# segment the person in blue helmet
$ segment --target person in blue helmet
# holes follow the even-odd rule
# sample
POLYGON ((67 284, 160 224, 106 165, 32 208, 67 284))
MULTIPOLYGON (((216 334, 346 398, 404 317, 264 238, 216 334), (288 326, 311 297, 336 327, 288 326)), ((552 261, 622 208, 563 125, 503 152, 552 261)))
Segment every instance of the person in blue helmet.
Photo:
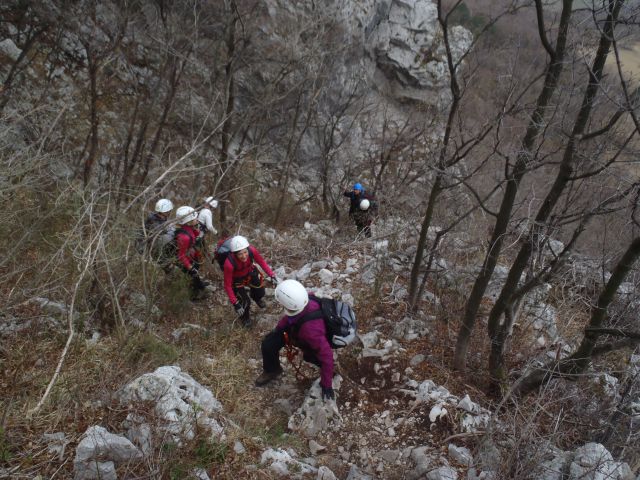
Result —
POLYGON ((350 199, 349 217, 355 222, 358 233, 364 233, 366 237, 371 237, 371 225, 375 216, 377 215, 377 203, 372 195, 366 192, 361 183, 355 183, 352 189, 344 192, 343 195, 350 199))
POLYGON ((359 208, 360 203, 363 199, 368 198, 368 194, 366 194, 363 186, 359 183, 354 183, 352 190, 347 190, 342 194, 350 199, 350 203, 349 216, 352 217, 353 215, 359 208))

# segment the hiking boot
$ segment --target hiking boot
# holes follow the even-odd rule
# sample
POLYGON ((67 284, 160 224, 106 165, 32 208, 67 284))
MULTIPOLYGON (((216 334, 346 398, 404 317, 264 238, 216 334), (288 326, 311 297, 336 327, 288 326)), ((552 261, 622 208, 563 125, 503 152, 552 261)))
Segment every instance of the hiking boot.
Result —
POLYGON ((266 308, 266 304, 263 298, 260 299, 255 301, 258 306, 263 309, 266 308))
POLYGON ((273 372, 263 372, 255 381, 255 386, 260 387, 265 385, 269 383, 274 380, 282 374, 282 368, 273 372))
POLYGON ((248 329, 252 328, 253 325, 252 320, 250 317, 244 317, 241 319, 242 325, 243 327, 248 329))

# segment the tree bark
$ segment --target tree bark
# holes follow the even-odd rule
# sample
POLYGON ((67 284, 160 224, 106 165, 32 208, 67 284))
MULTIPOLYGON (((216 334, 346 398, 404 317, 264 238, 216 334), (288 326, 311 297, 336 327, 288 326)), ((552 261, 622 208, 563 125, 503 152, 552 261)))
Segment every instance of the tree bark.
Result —
POLYGON ((592 111, 593 102, 597 95, 603 75, 604 66, 609 53, 618 15, 623 2, 618 0, 613 5, 605 23, 600 39, 599 46, 592 67, 589 71, 589 81, 578 113, 553 185, 542 203, 529 231, 527 239, 522 245, 510 269, 505 283, 489 315, 488 332, 491 342, 491 351, 488 371, 495 382, 504 379, 504 358, 505 342, 514 320, 513 316, 506 315, 511 309, 519 281, 540 241, 544 241, 545 232, 549 230, 548 222, 555 207, 566 187, 570 183, 574 170, 574 156, 579 138, 583 134, 592 111), (499 324, 504 313, 505 321, 499 324))
MULTIPOLYGON (((536 107, 533 113, 512 171, 508 172, 505 193, 502 200, 487 253, 480 272, 476 278, 465 307, 464 317, 458 335, 453 364, 454 368, 461 370, 465 368, 467 353, 471 336, 480 304, 496 265, 500 254, 505 233, 509 224, 519 185, 535 155, 534 147, 539 136, 544 130, 547 111, 558 85, 560 76, 563 69, 569 23, 572 11, 573 0, 563 0, 563 6, 556 41, 556 47, 552 54, 545 76, 544 85, 536 103, 536 107)), ((540 31, 544 31, 543 25, 540 31)))

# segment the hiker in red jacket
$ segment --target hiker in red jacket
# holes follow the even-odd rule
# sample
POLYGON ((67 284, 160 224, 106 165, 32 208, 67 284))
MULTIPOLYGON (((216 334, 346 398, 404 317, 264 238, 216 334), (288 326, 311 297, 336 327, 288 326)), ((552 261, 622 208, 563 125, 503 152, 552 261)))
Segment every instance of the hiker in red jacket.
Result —
POLYGON ((276 276, 255 247, 251 246, 246 238, 242 236, 236 236, 231 238, 229 247, 230 251, 223 265, 224 277, 224 288, 236 312, 241 319, 243 326, 247 327, 251 326, 250 309, 251 297, 260 308, 265 308, 266 304, 263 298, 265 294, 264 282, 265 276, 269 277, 274 285, 276 276), (246 287, 250 288, 248 293, 246 287))
POLYGON ((334 365, 332 348, 328 341, 325 322, 323 318, 314 316, 313 313, 321 309, 321 305, 313 299, 309 299, 309 293, 302 284, 294 280, 285 280, 278 285, 275 291, 276 300, 285 308, 285 315, 280 320, 274 330, 265 336, 261 346, 263 361, 263 372, 255 381, 255 386, 263 386, 275 379, 282 373, 279 357, 279 352, 289 341, 292 345, 301 349, 305 361, 320 367, 320 381, 323 399, 335 399, 332 384, 334 365), (306 315, 310 315, 311 319, 306 319, 306 315))
POLYGON ((178 266, 186 273, 190 275, 192 281, 191 284, 192 298, 198 298, 209 284, 200 277, 199 271, 202 255, 196 244, 199 233, 197 226, 198 220, 198 214, 192 207, 186 206, 182 206, 176 210, 176 223, 179 225, 175 232, 176 253, 178 266))

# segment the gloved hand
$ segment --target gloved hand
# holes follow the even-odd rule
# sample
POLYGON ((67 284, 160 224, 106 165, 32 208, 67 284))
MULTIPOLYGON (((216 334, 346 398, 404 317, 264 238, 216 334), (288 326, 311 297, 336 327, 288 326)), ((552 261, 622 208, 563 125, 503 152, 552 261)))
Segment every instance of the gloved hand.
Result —
POLYGON ((269 280, 273 287, 276 287, 278 283, 277 278, 274 276, 270 276, 268 280, 269 280))
POLYGON ((335 396, 333 388, 329 387, 321 387, 322 389, 322 397, 323 401, 326 400, 330 400, 328 399, 334 400, 335 396))
POLYGON ((242 316, 245 312, 245 308, 243 304, 239 301, 237 301, 233 306, 238 316, 242 316))
POLYGON ((193 277, 199 277, 199 273, 197 268, 193 266, 188 270, 189 275, 193 277))

